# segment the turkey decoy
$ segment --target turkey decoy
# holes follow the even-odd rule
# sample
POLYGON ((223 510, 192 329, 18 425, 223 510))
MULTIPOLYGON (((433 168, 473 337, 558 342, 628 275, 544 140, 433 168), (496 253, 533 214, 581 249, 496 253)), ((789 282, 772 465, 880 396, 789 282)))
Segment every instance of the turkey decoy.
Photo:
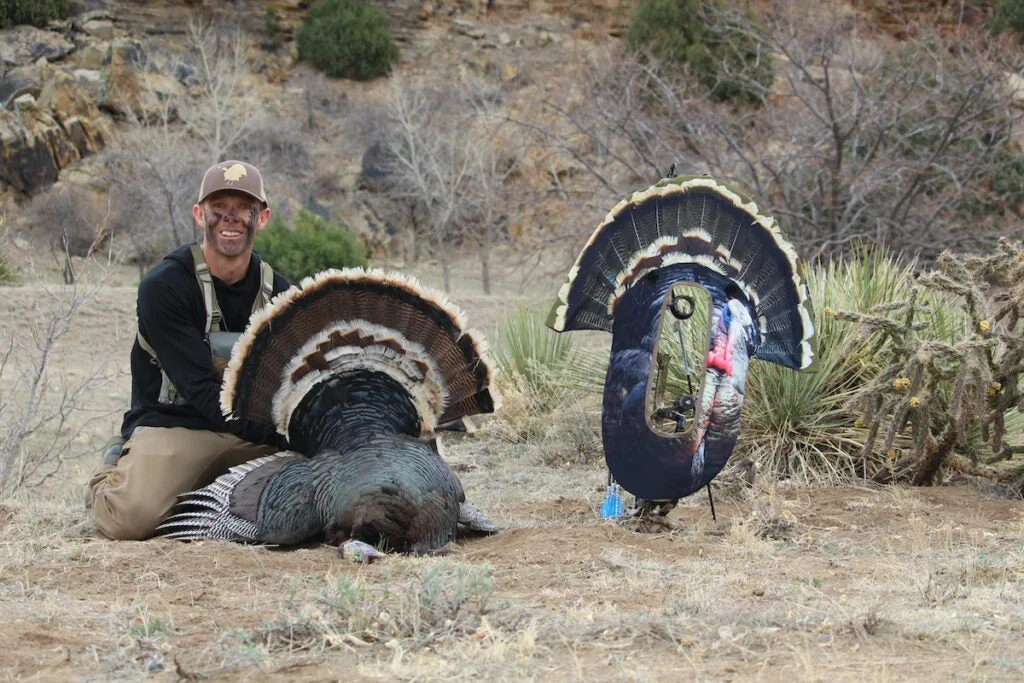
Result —
POLYGON ((754 202, 709 176, 669 178, 618 203, 593 233, 569 273, 547 322, 555 331, 600 330, 612 332, 611 355, 604 386, 602 432, 606 460, 615 481, 638 498, 638 510, 667 511, 680 498, 702 489, 722 470, 737 440, 749 358, 753 357, 801 370, 810 364, 812 326, 806 306, 807 294, 796 251, 781 233, 774 219, 762 213, 754 202), (700 393, 677 401, 669 413, 680 417, 689 408, 693 417, 674 434, 654 428, 657 418, 666 416, 652 407, 653 377, 662 320, 668 313, 679 318, 690 314, 697 294, 709 297, 707 351, 700 393))
POLYGON ((322 537, 331 542, 354 540, 400 552, 428 552, 454 539, 459 522, 484 531, 496 530, 483 513, 466 502, 462 486, 441 456, 434 429, 472 414, 492 412, 498 402, 490 387, 493 372, 482 336, 466 327, 464 315, 441 294, 426 291, 409 278, 374 270, 355 269, 320 273, 276 297, 270 306, 255 315, 236 345, 225 373, 220 405, 225 414, 273 423, 297 452, 283 451, 235 467, 206 487, 183 495, 157 533, 184 540, 209 538, 291 545, 322 537))

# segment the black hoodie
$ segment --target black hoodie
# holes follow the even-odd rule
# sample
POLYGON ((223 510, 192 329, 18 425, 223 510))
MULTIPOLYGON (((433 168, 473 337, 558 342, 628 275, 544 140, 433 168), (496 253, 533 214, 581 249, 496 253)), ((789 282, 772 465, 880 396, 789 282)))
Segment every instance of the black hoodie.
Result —
MULTIPOLYGON (((156 352, 161 364, 157 366, 136 339, 131 352, 132 393, 130 410, 125 413, 121 431, 126 440, 137 426, 177 427, 232 433, 249 442, 285 446, 284 440, 271 425, 247 420, 225 420, 221 413, 219 401, 221 379, 214 367, 210 348, 203 339, 207 315, 201 290, 196 278, 190 245, 184 245, 169 254, 144 277, 139 286, 137 304, 138 329, 156 352), (188 403, 181 405, 161 404, 158 399, 161 386, 161 367, 188 403)), ((231 286, 213 276, 214 291, 222 313, 225 331, 243 332, 248 322, 253 303, 261 288, 260 257, 253 252, 247 273, 243 279, 231 286)), ((275 271, 273 291, 276 295, 291 286, 286 279, 275 271)))

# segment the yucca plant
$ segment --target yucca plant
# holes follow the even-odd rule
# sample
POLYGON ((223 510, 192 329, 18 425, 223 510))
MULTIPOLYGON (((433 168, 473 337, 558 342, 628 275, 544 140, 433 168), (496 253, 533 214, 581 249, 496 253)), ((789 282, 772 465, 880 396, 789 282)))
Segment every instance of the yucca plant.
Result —
POLYGON ((557 334, 544 325, 541 314, 521 306, 514 314, 499 322, 497 332, 497 346, 494 351, 495 360, 506 382, 514 382, 520 390, 529 395, 533 408, 543 412, 548 412, 562 404, 573 388, 565 379, 567 372, 577 355, 576 342, 570 335, 557 334))
POLYGON ((504 401, 496 426, 500 437, 514 443, 545 443, 571 435, 583 450, 579 459, 585 461, 592 459, 590 442, 596 438, 595 428, 590 423, 590 416, 596 420, 597 408, 588 404, 600 396, 606 362, 601 363, 597 355, 580 350, 575 336, 555 333, 544 324, 541 312, 522 307, 497 325, 493 355, 499 369, 497 384, 504 401))
POLYGON ((804 481, 834 482, 862 476, 878 465, 862 451, 869 432, 850 405, 859 390, 883 368, 882 341, 877 335, 854 336, 847 324, 836 319, 835 310, 871 310, 905 297, 913 285, 913 265, 901 262, 883 251, 862 249, 847 261, 835 261, 811 268, 807 276, 814 336, 815 361, 809 369, 798 372, 769 363, 751 363, 743 412, 743 424, 737 452, 757 458, 763 471, 777 477, 793 477, 804 481))

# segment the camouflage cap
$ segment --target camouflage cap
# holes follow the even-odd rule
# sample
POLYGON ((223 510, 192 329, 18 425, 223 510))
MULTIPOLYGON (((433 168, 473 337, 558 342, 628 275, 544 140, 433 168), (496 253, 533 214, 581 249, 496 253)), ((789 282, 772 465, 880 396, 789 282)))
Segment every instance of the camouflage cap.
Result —
POLYGON ((197 203, 203 202, 209 195, 222 190, 231 190, 245 193, 257 199, 265 204, 269 204, 266 197, 262 175, 257 168, 245 162, 234 160, 228 160, 214 165, 205 172, 200 188, 197 203))

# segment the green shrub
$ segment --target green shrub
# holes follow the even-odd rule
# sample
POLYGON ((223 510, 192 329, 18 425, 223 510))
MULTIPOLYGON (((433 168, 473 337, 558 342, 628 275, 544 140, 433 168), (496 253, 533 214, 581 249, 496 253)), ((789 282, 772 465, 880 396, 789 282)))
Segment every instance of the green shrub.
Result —
POLYGON ((596 423, 600 410, 589 410, 592 398, 600 399, 608 353, 592 354, 582 352, 574 335, 557 334, 544 324, 545 315, 523 307, 499 322, 494 336, 493 357, 499 369, 495 384, 502 397, 502 409, 493 426, 498 437, 513 444, 529 444, 537 449, 544 464, 585 463, 600 459, 600 441, 596 423))
POLYGON ((264 18, 266 33, 272 38, 279 38, 281 33, 281 29, 278 12, 276 7, 272 5, 269 5, 264 8, 264 18))
POLYGON ((310 62, 316 68, 329 76, 362 80, 368 80, 388 73, 399 57, 398 49, 393 41, 387 23, 387 15, 381 10, 370 6, 361 0, 323 0, 310 8, 297 35, 299 57, 310 62))
POLYGON ((36 26, 43 26, 52 19, 62 19, 67 17, 70 11, 70 0, 0 0, 0 29, 21 24, 30 24, 36 26))
POLYGON ((578 356, 575 339, 568 335, 557 334, 545 325, 542 316, 535 312, 521 307, 517 312, 499 323, 496 336, 497 344, 494 357, 504 381, 514 382, 519 390, 526 395, 533 411, 547 412, 562 405, 573 388, 566 380, 566 374, 575 364, 578 356))
POLYGON ((368 263, 363 247, 354 234, 338 224, 330 222, 303 209, 296 217, 291 230, 280 217, 275 216, 265 230, 256 236, 255 247, 262 257, 283 275, 296 284, 303 278, 330 268, 365 267, 368 263))
POLYGON ((714 98, 725 101, 743 101, 755 104, 762 103, 761 89, 771 86, 773 75, 770 57, 758 49, 758 44, 740 27, 749 23, 751 18, 738 15, 729 18, 713 0, 641 0, 631 17, 625 37, 626 45, 639 52, 647 52, 661 60, 670 68, 677 68, 689 74, 709 88, 714 98))
POLYGON ((994 13, 991 25, 992 32, 996 34, 1006 32, 1013 32, 1020 33, 1024 32, 1024 0, 999 0, 994 7, 994 13))
POLYGON ((282 41, 283 31, 280 23, 278 11, 276 7, 272 5, 267 5, 264 9, 264 30, 265 36, 259 42, 260 48, 268 52, 275 52, 283 48, 284 45, 282 41))
POLYGON ((6 256, 0 253, 0 284, 5 283, 11 283, 16 281, 16 276, 13 267, 9 265, 6 256))
POLYGON ((860 248, 849 260, 810 266, 806 279, 815 334, 811 341, 815 354, 812 366, 799 372, 771 363, 753 362, 749 368, 740 439, 735 457, 754 457, 768 477, 832 483, 864 477, 865 460, 861 452, 869 434, 849 402, 884 368, 884 351, 877 336, 858 339, 848 324, 837 319, 836 311, 873 311, 906 297, 913 286, 913 267, 884 251, 860 248))

